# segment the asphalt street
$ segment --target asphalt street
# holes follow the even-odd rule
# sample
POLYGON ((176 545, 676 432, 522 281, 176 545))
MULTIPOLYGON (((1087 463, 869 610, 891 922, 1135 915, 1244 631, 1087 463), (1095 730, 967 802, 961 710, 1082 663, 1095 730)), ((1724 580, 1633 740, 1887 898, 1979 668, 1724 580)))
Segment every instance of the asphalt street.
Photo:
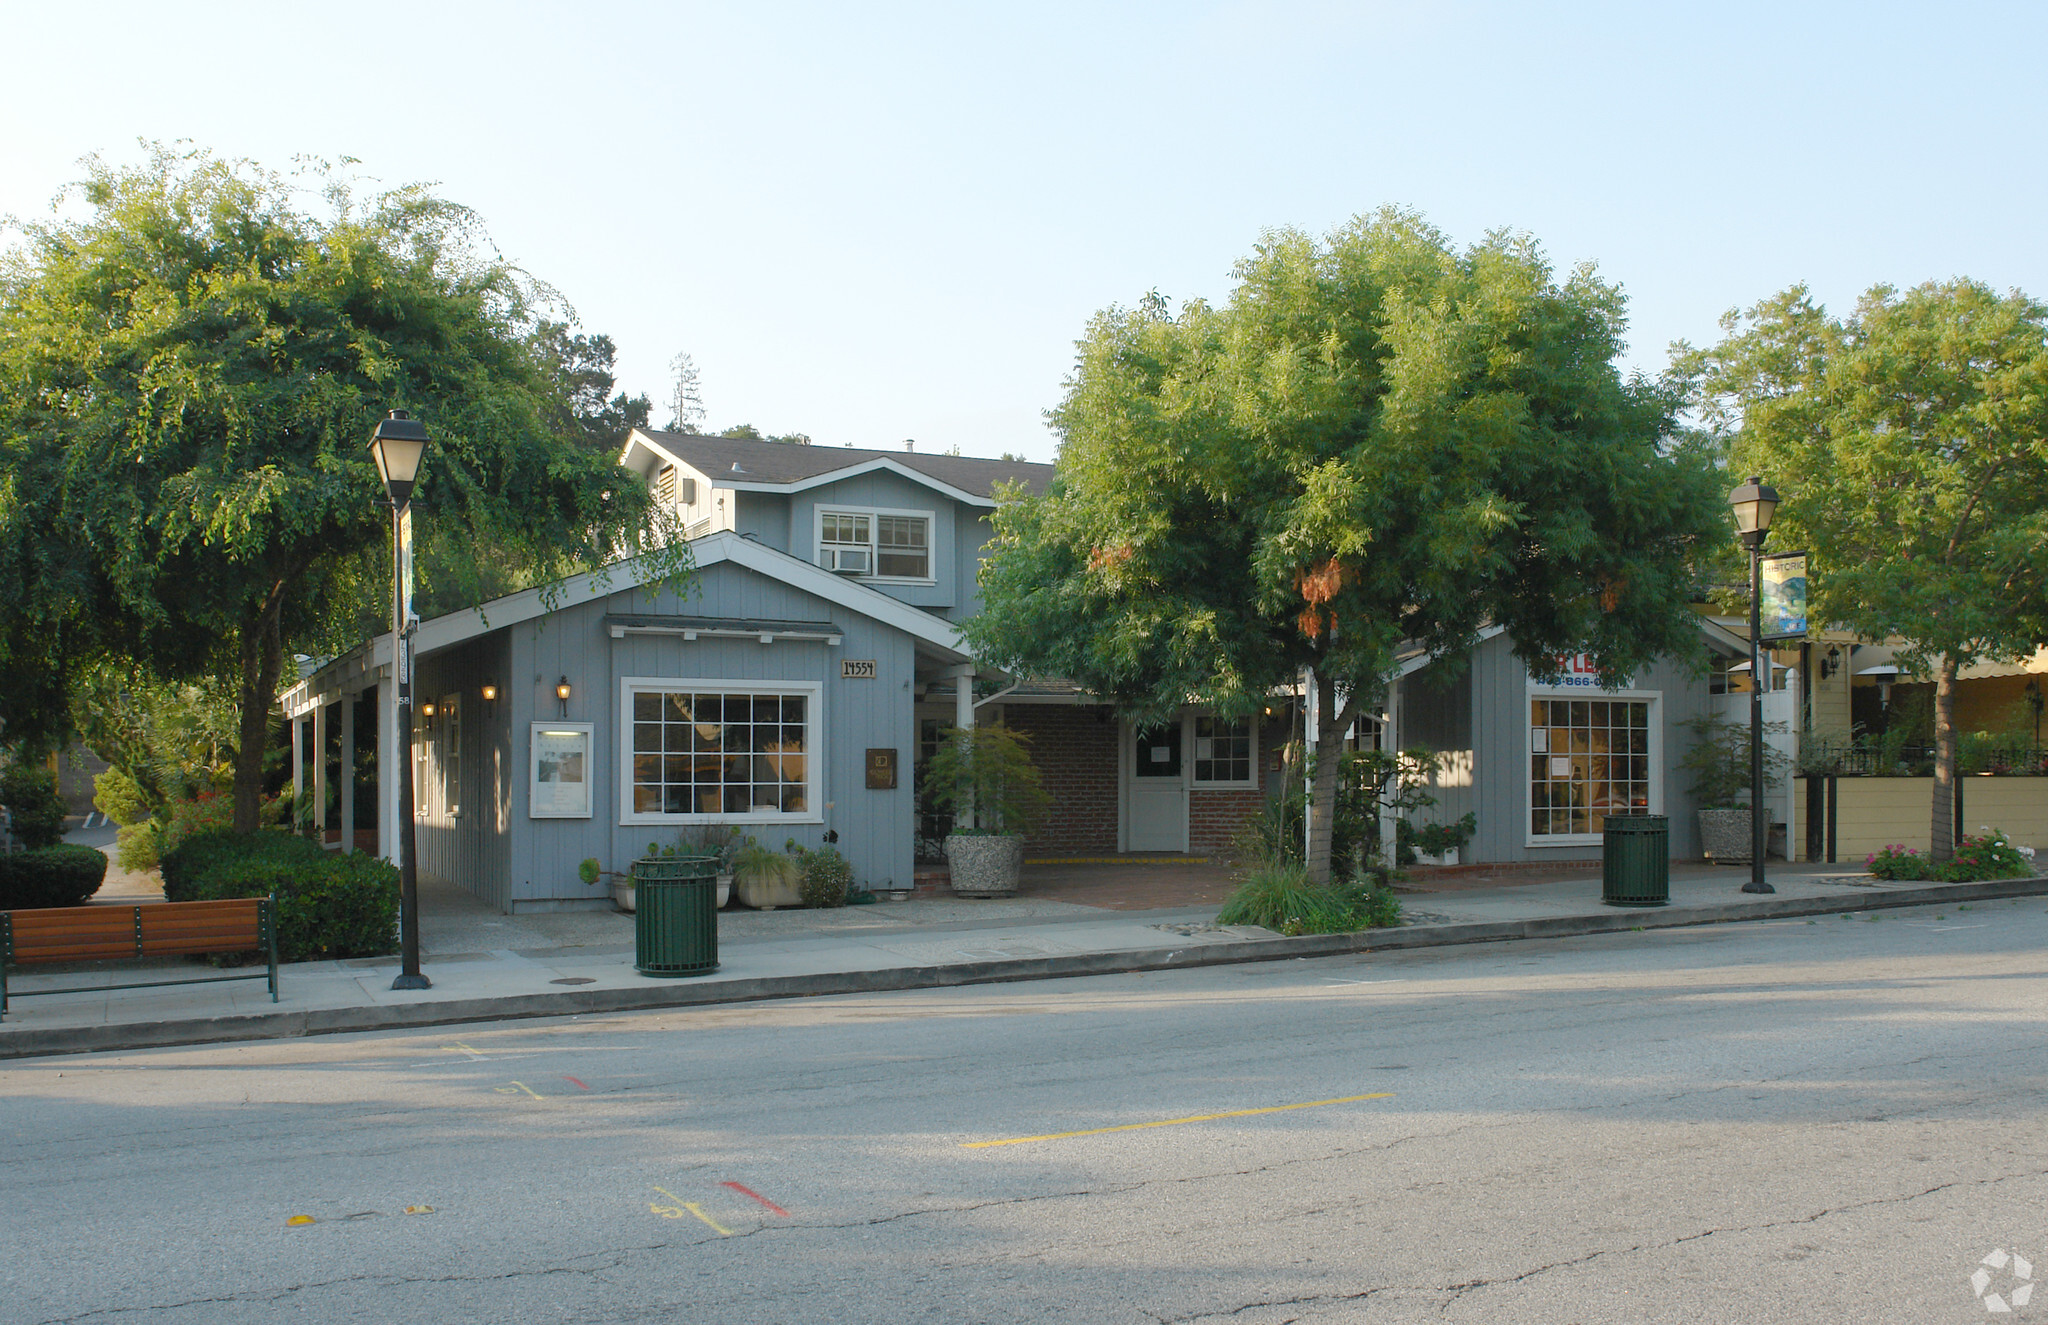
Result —
POLYGON ((2048 1273, 2048 904, 2028 899, 1971 906, 1034 983, 14 1062, 0 1068, 0 1319, 10 1322, 1182 1322, 1921 1322, 2048 1317, 2027 1286, 2048 1273))

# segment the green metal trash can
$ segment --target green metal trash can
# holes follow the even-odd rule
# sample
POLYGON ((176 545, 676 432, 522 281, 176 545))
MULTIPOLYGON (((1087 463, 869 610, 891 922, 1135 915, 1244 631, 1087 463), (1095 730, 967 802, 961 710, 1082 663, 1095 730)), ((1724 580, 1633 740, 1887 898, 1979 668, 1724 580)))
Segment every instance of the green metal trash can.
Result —
POLYGON ((718 969, 717 939, 716 856, 647 859, 634 863, 635 891, 636 970, 645 976, 667 978, 706 974, 718 969))
POLYGON ((1605 818, 1603 833, 1603 903, 1617 906, 1664 906, 1669 902, 1669 818, 1663 815, 1612 815, 1605 818))

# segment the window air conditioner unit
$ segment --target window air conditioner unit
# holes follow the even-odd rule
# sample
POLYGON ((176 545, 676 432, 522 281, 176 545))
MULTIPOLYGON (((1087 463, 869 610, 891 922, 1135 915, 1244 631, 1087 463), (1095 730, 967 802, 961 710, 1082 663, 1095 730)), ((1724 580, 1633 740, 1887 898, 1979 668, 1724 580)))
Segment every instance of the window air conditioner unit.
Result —
POLYGON ((871 551, 865 548, 827 547, 824 551, 824 564, 827 569, 842 575, 865 575, 871 572, 871 551))

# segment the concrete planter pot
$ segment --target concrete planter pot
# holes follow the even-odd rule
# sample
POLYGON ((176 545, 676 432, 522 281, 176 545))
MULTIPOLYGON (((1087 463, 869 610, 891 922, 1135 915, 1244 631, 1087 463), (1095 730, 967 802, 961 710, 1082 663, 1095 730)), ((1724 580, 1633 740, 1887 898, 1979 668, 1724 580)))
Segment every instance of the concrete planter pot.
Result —
POLYGON ((944 849, 950 867, 952 891, 958 896, 981 898, 1012 896, 1018 891, 1023 863, 1024 839, 1021 835, 956 835, 945 838, 944 849))
POLYGON ((783 873, 747 873, 736 877, 734 887, 740 901, 745 905, 757 909, 765 910, 802 906, 801 875, 793 870, 783 873))
POLYGON ((716 876, 717 891, 716 904, 718 908, 723 909, 729 902, 735 877, 730 873, 721 873, 716 876))
POLYGON ((1701 809, 1697 811, 1703 854, 1712 861, 1727 863, 1747 863, 1752 859, 1753 833, 1751 811, 1746 808, 1732 809, 1701 809))
POLYGON ((612 897, 617 908, 622 912, 633 913, 636 908, 636 885, 630 877, 615 878, 612 887, 612 897))

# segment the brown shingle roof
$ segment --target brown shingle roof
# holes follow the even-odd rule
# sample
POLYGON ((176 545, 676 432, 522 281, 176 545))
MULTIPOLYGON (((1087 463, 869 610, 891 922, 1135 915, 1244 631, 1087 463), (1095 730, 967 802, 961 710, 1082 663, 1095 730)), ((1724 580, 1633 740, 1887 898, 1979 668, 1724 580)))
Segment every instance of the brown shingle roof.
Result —
POLYGON ((793 483, 884 458, 957 489, 982 497, 992 497, 995 483, 1020 480, 1031 494, 1043 493, 1054 473, 1054 466, 1030 462, 786 443, 641 429, 650 440, 714 480, 729 478, 761 483, 793 483))

